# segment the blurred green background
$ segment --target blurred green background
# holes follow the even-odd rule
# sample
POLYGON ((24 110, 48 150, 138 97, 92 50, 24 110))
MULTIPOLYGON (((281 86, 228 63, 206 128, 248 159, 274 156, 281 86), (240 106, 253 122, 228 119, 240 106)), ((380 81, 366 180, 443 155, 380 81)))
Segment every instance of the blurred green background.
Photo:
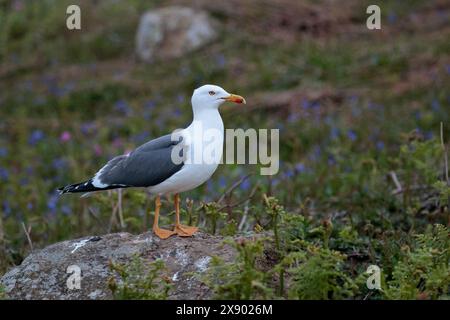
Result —
MULTIPOLYGON (((385 230, 391 232, 392 242, 401 246, 400 235, 421 232, 432 223, 449 224, 449 215, 445 195, 444 155, 440 143, 440 122, 444 124, 443 134, 446 141, 450 140, 449 106, 450 102, 450 6, 448 1, 379 1, 382 15, 382 30, 366 29, 366 7, 374 1, 256 1, 144 1, 0 0, 0 274, 23 259, 31 249, 23 228, 28 229, 34 249, 60 240, 121 230, 137 233, 150 229, 153 204, 144 190, 123 191, 123 225, 116 215, 118 193, 112 192, 81 199, 76 195, 58 197, 55 188, 88 178, 109 159, 152 139, 191 122, 190 96, 195 88, 206 83, 217 84, 248 99, 246 106, 225 105, 221 112, 226 128, 280 128, 280 172, 274 177, 259 176, 256 166, 222 165, 209 182, 182 196, 193 201, 183 202, 184 217, 207 232, 226 235, 270 228, 271 221, 264 208, 262 194, 276 196, 289 213, 303 215, 315 223, 331 218, 335 225, 350 226, 369 239, 386 239, 385 230), (217 24, 218 36, 216 40, 180 58, 163 60, 150 64, 140 62, 135 55, 135 39, 140 16, 148 10, 176 4, 206 11, 217 24), (80 4, 82 31, 66 29, 66 9, 69 4, 80 4), (220 200, 219 213, 206 209, 204 204, 220 200), (393 174, 399 181, 403 189, 397 194, 393 174), (236 188, 222 196, 236 182, 236 188)), ((163 206, 163 225, 172 223, 172 203, 163 206)))

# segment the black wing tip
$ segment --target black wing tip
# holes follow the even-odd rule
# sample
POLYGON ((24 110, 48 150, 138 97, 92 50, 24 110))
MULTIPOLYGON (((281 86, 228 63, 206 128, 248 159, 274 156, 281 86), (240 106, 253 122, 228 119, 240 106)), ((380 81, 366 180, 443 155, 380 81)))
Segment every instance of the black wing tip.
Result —
POLYGON ((107 187, 101 188, 95 187, 92 183, 92 179, 87 181, 79 183, 73 184, 58 188, 57 191, 60 195, 62 195, 66 193, 76 193, 87 192, 102 191, 112 189, 125 188, 132 187, 128 185, 120 185, 116 184, 105 186, 107 187))
POLYGON ((83 182, 73 184, 58 188, 57 191, 60 195, 67 193, 72 193, 85 192, 94 191, 98 188, 96 188, 92 185, 91 180, 83 182))
POLYGON ((76 184, 71 184, 73 185, 68 185, 61 187, 57 188, 56 191, 60 194, 58 195, 63 195, 63 194, 71 192, 71 191, 76 184))
POLYGON ((74 191, 74 187, 77 185, 66 185, 68 186, 61 187, 55 190, 59 193, 59 195, 67 194, 65 193, 70 193, 74 191))

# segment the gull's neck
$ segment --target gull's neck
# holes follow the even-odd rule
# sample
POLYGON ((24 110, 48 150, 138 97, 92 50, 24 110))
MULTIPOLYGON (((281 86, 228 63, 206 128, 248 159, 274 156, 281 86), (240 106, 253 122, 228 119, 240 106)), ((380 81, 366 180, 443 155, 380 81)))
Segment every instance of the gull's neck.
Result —
POLYGON ((185 134, 189 135, 191 139, 188 139, 191 149, 187 153, 187 159, 194 159, 197 151, 201 153, 204 149, 203 144, 206 142, 207 147, 214 151, 214 162, 212 163, 216 168, 219 163, 222 156, 224 136, 224 127, 222 119, 217 108, 197 108, 193 107, 193 121, 190 126, 185 129, 185 134), (204 140, 206 137, 207 141, 204 140))
POLYGON ((218 110, 218 108, 195 108, 194 106, 193 111, 193 123, 197 122, 201 122, 205 128, 215 128, 220 130, 223 131, 223 123, 222 119, 218 110))

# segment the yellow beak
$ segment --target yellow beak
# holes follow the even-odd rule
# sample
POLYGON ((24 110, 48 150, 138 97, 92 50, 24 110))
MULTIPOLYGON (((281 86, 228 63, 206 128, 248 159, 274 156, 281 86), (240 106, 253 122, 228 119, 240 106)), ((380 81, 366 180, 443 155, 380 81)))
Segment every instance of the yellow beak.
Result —
POLYGON ((242 104, 240 103, 246 104, 246 100, 241 96, 233 94, 230 94, 230 96, 223 98, 224 100, 232 102, 242 104))

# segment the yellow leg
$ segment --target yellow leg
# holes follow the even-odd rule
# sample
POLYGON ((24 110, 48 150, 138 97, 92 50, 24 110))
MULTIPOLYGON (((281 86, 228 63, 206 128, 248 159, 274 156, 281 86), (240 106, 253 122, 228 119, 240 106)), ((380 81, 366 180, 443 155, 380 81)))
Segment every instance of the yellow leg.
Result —
POLYGON ((180 221, 180 214, 179 203, 180 201, 179 194, 175 194, 174 198, 176 215, 176 220, 174 232, 180 236, 186 237, 191 236, 196 232, 199 231, 197 227, 186 226, 181 224, 180 221))
POLYGON ((153 228, 154 233, 160 238, 162 239, 166 239, 175 234, 176 232, 159 228, 158 224, 160 207, 161 207, 160 196, 157 196, 155 202, 155 214, 153 228))

